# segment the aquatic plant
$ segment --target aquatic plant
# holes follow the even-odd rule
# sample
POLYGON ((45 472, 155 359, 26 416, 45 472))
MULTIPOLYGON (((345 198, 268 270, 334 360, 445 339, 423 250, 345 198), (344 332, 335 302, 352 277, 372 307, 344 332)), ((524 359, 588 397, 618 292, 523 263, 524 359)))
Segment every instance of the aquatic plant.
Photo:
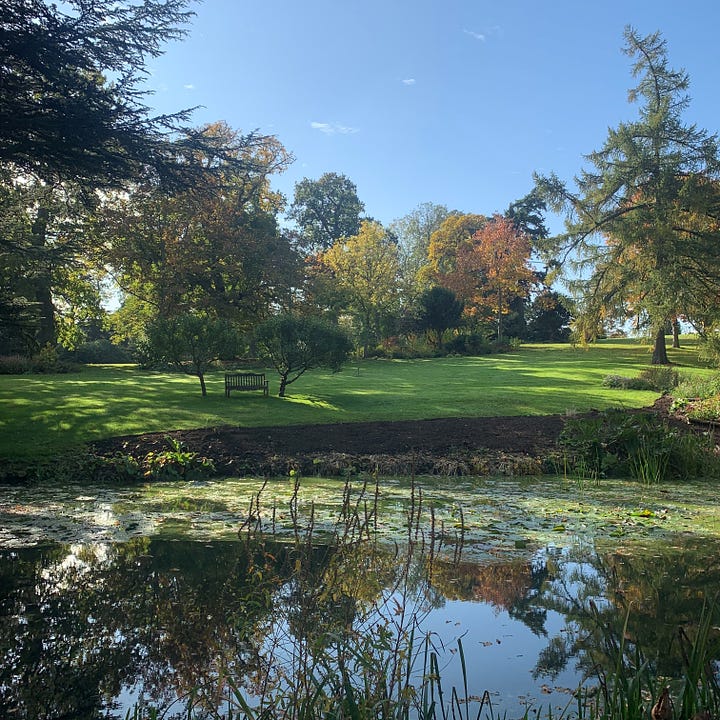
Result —
POLYGON ((651 415, 613 410, 587 417, 569 418, 561 434, 559 443, 563 456, 563 473, 584 479, 597 480, 604 477, 617 477, 628 476, 646 483, 717 476, 720 462, 714 451, 713 439, 708 435, 695 433, 670 425, 667 421, 651 415))
POLYGON ((163 481, 182 480, 190 481, 203 479, 213 474, 215 469, 212 460, 202 457, 199 453, 187 450, 184 444, 169 436, 166 439, 170 447, 157 452, 153 451, 149 452, 141 463, 144 477, 148 479, 163 481))
POLYGON ((716 602, 708 602, 690 633, 680 624, 676 636, 683 660, 682 673, 674 679, 660 676, 644 653, 641 641, 631 642, 628 632, 629 609, 626 615, 624 624, 619 632, 606 624, 596 606, 591 601, 590 609, 597 619, 602 632, 603 649, 611 661, 610 670, 606 671, 598 664, 596 677, 600 691, 592 696, 586 689, 578 693, 577 717, 583 720, 707 720, 717 716, 720 709, 720 689, 717 662, 720 646, 716 627, 718 606, 716 602))
MULTIPOLYGON (((377 476, 353 484, 347 480, 333 531, 317 532, 313 505, 299 518, 301 474, 294 472, 288 477, 294 488, 286 510, 293 526, 292 537, 276 535, 278 508, 266 508, 262 497, 265 484, 250 501, 246 520, 239 532, 248 576, 253 577, 253 597, 262 596, 273 609, 273 620, 258 648, 233 667, 217 668, 216 683, 196 687, 183 700, 183 716, 190 718, 241 718, 249 720, 268 720, 278 718, 416 718, 437 719, 478 717, 491 706, 489 694, 470 696, 462 640, 458 640, 457 649, 462 667, 463 689, 443 687, 440 661, 446 650, 432 633, 421 632, 421 621, 433 605, 433 577, 435 562, 443 548, 446 563, 460 559, 465 524, 461 508, 449 533, 436 521, 433 507, 425 505, 421 489, 412 481, 402 552, 398 544, 392 552, 377 542, 377 515, 381 490, 377 476), (453 548, 453 560, 447 559, 447 547, 453 548), (280 557, 286 572, 278 570, 280 557)), ((158 708, 136 706, 126 717, 138 720, 160 717, 158 708)))

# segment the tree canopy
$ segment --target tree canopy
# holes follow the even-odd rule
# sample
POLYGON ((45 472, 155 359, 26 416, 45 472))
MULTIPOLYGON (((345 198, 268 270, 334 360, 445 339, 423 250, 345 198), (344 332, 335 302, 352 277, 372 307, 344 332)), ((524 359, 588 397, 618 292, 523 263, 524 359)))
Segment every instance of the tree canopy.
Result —
POLYGON ((240 340, 237 332, 231 323, 224 319, 213 318, 205 313, 184 313, 170 318, 160 317, 153 320, 147 327, 149 350, 154 359, 172 364, 198 377, 203 398, 207 395, 205 374, 214 360, 234 357, 238 351, 240 340))
POLYGON ((215 164, 214 175, 198 190, 162 191, 151 185, 108 201, 98 215, 96 236, 102 243, 102 254, 115 270, 117 282, 123 291, 151 306, 153 314, 169 316, 190 310, 200 310, 233 320, 239 326, 249 329, 249 318, 263 317, 270 303, 283 301, 296 271, 297 259, 277 223, 277 215, 283 205, 283 197, 270 188, 270 175, 283 170, 289 160, 288 154, 276 138, 255 136, 251 140, 220 122, 202 128, 204 134, 220 137, 227 148, 233 148, 231 164, 197 155, 201 162, 215 164))
POLYGON ((151 166, 162 176, 170 166, 168 155, 172 141, 170 134, 180 129, 189 114, 183 111, 171 116, 151 116, 138 83, 144 77, 146 60, 161 54, 163 43, 182 37, 191 13, 186 9, 190 0, 144 0, 139 3, 110 0, 70 0, 58 5, 39 0, 13 0, 0 8, 0 54, 3 58, 0 74, 0 163, 48 182, 72 182, 90 190, 100 187, 113 187, 151 166))
POLYGON ((359 200, 355 184, 346 176, 334 173, 325 173, 318 180, 304 179, 296 184, 293 201, 287 216, 297 223, 305 245, 312 251, 325 250, 341 238, 356 235, 360 228, 360 217, 365 205, 359 200))
POLYGON ((293 383, 308 370, 321 367, 328 368, 335 372, 339 370, 352 349, 352 344, 343 331, 337 326, 321 318, 309 316, 302 316, 286 313, 269 318, 258 326, 255 332, 256 340, 264 357, 275 367, 280 377, 279 396, 284 398, 287 385, 293 383))
POLYGON ((377 339, 382 333, 383 318, 391 317, 397 308, 399 265, 397 245, 380 224, 374 221, 363 221, 357 234, 338 241, 319 257, 321 264, 330 270, 343 299, 346 310, 357 322, 361 342, 366 352, 372 339, 377 339))
POLYGON ((291 204, 273 185, 273 176, 287 168, 293 157, 275 137, 235 130, 222 121, 198 127, 190 125, 192 109, 164 115, 153 114, 144 85, 149 60, 161 54, 165 42, 182 39, 191 16, 191 0, 15 0, 0 7, 0 337, 6 351, 36 353, 46 345, 70 348, 94 333, 121 342, 140 347, 152 324, 187 315, 227 321, 244 337, 251 355, 254 326, 268 318, 290 312, 328 316, 352 331, 354 342, 369 354, 435 353, 445 331, 456 328, 461 306, 463 334, 484 344, 493 336, 565 339, 571 311, 575 331, 590 340, 611 323, 624 324, 630 319, 655 338, 653 362, 666 362, 665 329, 681 319, 712 340, 720 335, 720 165, 717 137, 687 122, 689 76, 669 66, 665 42, 658 33, 644 37, 627 27, 624 43, 636 81, 628 98, 639 107, 637 118, 610 130, 602 148, 587 155, 587 166, 569 186, 554 175, 535 176, 535 187, 500 214, 463 213, 427 201, 387 227, 367 216, 354 182, 336 171, 296 183, 291 204), (566 213, 566 232, 550 238, 545 219, 547 208, 566 213), (571 268, 567 280, 572 302, 555 292, 556 269, 571 268), (111 315, 103 305, 109 283, 121 307, 111 315), (546 264, 543 273, 531 267, 540 259, 546 264), (419 317, 430 332, 417 334, 419 317))

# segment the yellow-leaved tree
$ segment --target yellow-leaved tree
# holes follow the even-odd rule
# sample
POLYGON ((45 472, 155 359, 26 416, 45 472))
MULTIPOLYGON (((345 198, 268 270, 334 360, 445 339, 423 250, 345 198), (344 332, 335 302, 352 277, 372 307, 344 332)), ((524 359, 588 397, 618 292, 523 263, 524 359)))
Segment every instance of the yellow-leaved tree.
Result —
POLYGON ((342 238, 318 257, 319 263, 330 271, 342 305, 338 310, 347 313, 354 322, 359 342, 365 356, 372 342, 382 337, 388 323, 394 316, 399 299, 397 290, 400 267, 397 243, 391 238, 379 222, 366 220, 362 222, 358 235, 342 238))

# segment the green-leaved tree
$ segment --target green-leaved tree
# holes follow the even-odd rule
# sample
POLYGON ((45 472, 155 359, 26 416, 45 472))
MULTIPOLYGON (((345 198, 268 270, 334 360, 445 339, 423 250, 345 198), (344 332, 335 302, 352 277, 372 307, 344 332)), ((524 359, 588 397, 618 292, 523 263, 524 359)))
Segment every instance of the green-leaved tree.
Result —
POLYGON ((279 397, 284 397, 287 385, 293 383, 307 371, 316 368, 328 368, 335 372, 339 371, 352 349, 352 344, 347 336, 338 326, 317 317, 296 315, 287 313, 270 318, 256 328, 255 337, 263 358, 271 363, 280 376, 279 397))
POLYGON ((240 343, 239 335, 230 322, 224 319, 213 318, 203 313, 187 313, 174 317, 160 317, 153 321, 146 330, 151 351, 158 360, 170 363, 198 377, 203 398, 207 395, 205 374, 213 361, 232 357, 237 354, 240 343))
POLYGON ((317 180, 305 178, 296 184, 293 201, 287 216, 297 223, 303 242, 310 251, 326 250, 342 237, 355 235, 360 229, 360 216, 364 209, 364 204, 359 200, 355 184, 346 176, 333 173, 325 173, 317 180))

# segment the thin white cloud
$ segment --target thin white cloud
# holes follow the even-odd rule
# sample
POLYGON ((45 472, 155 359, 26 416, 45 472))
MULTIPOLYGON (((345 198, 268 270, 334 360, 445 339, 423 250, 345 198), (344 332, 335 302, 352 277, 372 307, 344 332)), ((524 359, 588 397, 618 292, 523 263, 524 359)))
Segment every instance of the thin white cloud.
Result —
POLYGON ((416 80, 413 78, 402 79, 402 83, 407 86, 411 86, 416 84, 416 80))
POLYGON ((183 85, 183 88, 187 90, 194 90, 195 88, 196 87, 192 84, 187 84, 183 85))
POLYGON ((485 34, 465 29, 464 28, 463 32, 468 35, 479 41, 483 42, 487 39, 485 34))
POLYGON ((339 134, 353 134, 359 132, 358 128, 347 126, 337 123, 327 123, 314 121, 310 123, 311 128, 318 130, 323 133, 328 135, 339 134))

